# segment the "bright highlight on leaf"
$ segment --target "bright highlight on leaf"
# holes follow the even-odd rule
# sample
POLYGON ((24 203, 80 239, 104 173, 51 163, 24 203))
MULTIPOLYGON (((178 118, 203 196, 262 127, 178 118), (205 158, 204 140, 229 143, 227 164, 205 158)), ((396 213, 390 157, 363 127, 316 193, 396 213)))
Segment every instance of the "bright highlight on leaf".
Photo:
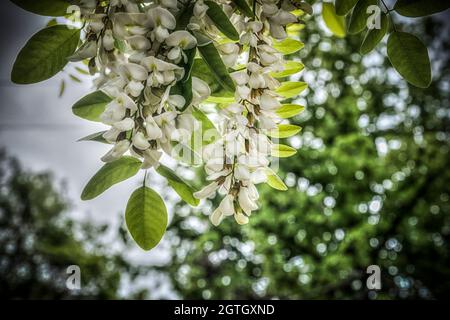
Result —
POLYGON ((325 23, 329 30, 336 36, 342 38, 346 36, 346 25, 345 18, 341 16, 338 16, 335 11, 334 5, 330 3, 323 3, 322 12, 322 16, 325 23))

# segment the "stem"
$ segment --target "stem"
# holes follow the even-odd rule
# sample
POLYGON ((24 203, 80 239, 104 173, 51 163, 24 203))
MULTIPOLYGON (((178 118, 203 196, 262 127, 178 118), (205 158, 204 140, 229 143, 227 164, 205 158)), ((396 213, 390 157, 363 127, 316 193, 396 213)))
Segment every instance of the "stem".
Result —
POLYGON ((384 0, 381 0, 381 1, 387 12, 387 14, 388 14, 392 24, 392 26, 395 32, 397 31, 394 20, 393 19, 391 12, 393 11, 393 9, 389 9, 389 8, 386 4, 384 0))

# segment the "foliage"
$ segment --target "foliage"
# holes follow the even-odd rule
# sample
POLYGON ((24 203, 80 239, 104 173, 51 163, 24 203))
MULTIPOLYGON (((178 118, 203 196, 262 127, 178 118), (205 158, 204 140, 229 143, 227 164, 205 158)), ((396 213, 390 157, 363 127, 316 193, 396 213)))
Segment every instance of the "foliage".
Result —
MULTIPOLYGON (((362 59, 356 52, 360 45, 359 39, 354 37, 335 40, 328 39, 311 23, 302 33, 306 51, 301 54, 308 71, 304 79, 315 78, 306 97, 308 109, 292 120, 304 128, 297 145, 301 145, 299 152, 288 161, 282 162, 279 174, 290 188, 285 193, 276 193, 265 187, 261 193, 261 210, 253 215, 249 225, 237 230, 229 221, 216 228, 208 227, 205 216, 212 203, 207 203, 205 208, 190 210, 180 202, 168 231, 172 243, 171 264, 158 269, 170 277, 177 292, 185 299, 409 299, 447 298, 450 294, 449 248, 450 224, 449 115, 450 57, 446 54, 436 55, 440 69, 428 90, 420 90, 397 79, 388 63, 382 60, 383 47, 369 59, 362 59), (382 291, 369 291, 366 287, 366 268, 371 265, 379 265, 382 272, 382 291)), ((428 18, 424 23, 403 26, 412 29, 432 47, 446 53, 450 48, 449 39, 441 37, 442 23, 428 18)))

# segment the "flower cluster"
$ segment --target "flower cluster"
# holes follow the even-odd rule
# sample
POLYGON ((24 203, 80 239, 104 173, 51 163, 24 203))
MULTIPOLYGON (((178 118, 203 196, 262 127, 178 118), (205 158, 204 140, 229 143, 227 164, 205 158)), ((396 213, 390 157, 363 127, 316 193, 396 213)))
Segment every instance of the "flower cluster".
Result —
POLYGON ((205 146, 201 152, 209 185, 193 195, 199 199, 211 197, 218 191, 223 197, 218 207, 209 217, 216 227, 227 216, 233 216, 238 224, 247 224, 251 213, 258 209, 259 194, 256 186, 267 181, 269 176, 274 174, 270 168, 273 143, 269 137, 270 133, 277 130, 282 120, 278 114, 282 98, 276 93, 281 84, 273 75, 284 70, 283 54, 274 48, 274 41, 286 39, 286 25, 297 22, 298 18, 293 12, 296 8, 291 0, 260 0, 239 2, 249 7, 243 8, 235 1, 227 0, 208 1, 200 0, 157 0, 151 1, 129 0, 113 0, 107 1, 81 0, 82 14, 87 21, 85 41, 71 57, 70 61, 88 61, 90 72, 97 75, 95 85, 111 98, 100 118, 102 122, 111 127, 102 135, 105 140, 115 146, 101 159, 105 162, 115 161, 127 153, 142 160, 142 169, 157 168, 164 153, 171 155, 175 145, 191 145, 193 133, 201 127, 193 112, 211 93, 209 85, 203 80, 191 75, 191 71, 196 51, 202 52, 201 47, 212 44, 221 61, 208 62, 210 68, 213 63, 224 70, 235 90, 234 101, 218 111, 220 136, 212 143, 205 146), (213 21, 211 15, 219 16, 229 21, 213 21))
POLYGON ((273 48, 273 41, 265 31, 270 29, 270 34, 273 38, 282 39, 286 38, 286 25, 297 21, 297 17, 289 12, 294 9, 288 1, 268 0, 263 0, 254 18, 249 18, 239 15, 232 16, 232 20, 239 26, 240 36, 239 46, 233 43, 226 43, 219 47, 225 62, 228 66, 233 67, 238 59, 239 47, 249 47, 248 58, 245 70, 232 73, 232 77, 236 84, 235 101, 220 112, 224 120, 222 138, 204 149, 205 169, 209 179, 212 183, 194 195, 199 198, 207 198, 214 194, 217 189, 224 197, 217 209, 211 214, 210 220, 217 227, 226 216, 233 216, 238 224, 247 224, 253 211, 258 209, 259 194, 256 185, 267 181, 268 175, 272 174, 269 167, 272 144, 267 135, 268 131, 277 129, 277 125, 283 120, 275 112, 281 107, 280 98, 275 91, 281 84, 270 74, 283 71, 283 55, 273 48))
MULTIPOLYGON (((113 98, 100 117, 102 122, 112 127, 103 136, 106 141, 116 145, 101 159, 107 163, 118 159, 129 151, 134 156, 143 158, 143 169, 157 167, 163 152, 170 154, 174 142, 181 142, 189 140, 198 123, 186 107, 185 98, 181 95, 172 93, 173 87, 185 77, 185 69, 179 65, 187 62, 186 51, 196 47, 198 41, 191 33, 185 30, 175 31, 176 25, 175 15, 179 10, 177 0, 162 0, 145 6, 130 0, 114 0, 106 7, 100 7, 96 1, 85 1, 85 10, 95 8, 93 13, 87 14, 87 40, 71 58, 72 62, 90 59, 89 65, 92 72, 101 74, 96 80, 97 86, 113 98)), ((193 78, 192 83, 194 94, 193 104, 198 104, 209 95, 209 86, 198 78, 193 78)))

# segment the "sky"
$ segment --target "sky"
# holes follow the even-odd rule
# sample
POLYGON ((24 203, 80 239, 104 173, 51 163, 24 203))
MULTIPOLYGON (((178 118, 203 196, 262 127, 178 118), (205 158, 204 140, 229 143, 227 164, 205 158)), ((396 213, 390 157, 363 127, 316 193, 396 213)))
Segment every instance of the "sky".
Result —
MULTIPOLYGON (((0 15, 1 48, 0 81, 0 148, 6 148, 7 152, 19 159, 24 167, 33 171, 52 171, 57 182, 64 181, 67 187, 67 195, 72 205, 69 215, 76 220, 81 219, 109 225, 115 230, 125 209, 128 198, 137 186, 142 184, 143 172, 131 179, 115 186, 96 199, 86 202, 80 200, 81 193, 85 185, 102 165, 100 159, 109 149, 108 145, 92 142, 76 142, 80 138, 105 129, 102 125, 81 119, 72 114, 71 106, 85 95, 95 90, 88 78, 81 84, 70 82, 67 73, 58 75, 51 79, 37 84, 24 86, 11 83, 10 75, 16 55, 31 36, 45 26, 50 19, 29 13, 17 7, 9 1, 4 1, 0 15), (62 98, 58 97, 61 79, 67 79, 67 89, 62 98)), ((126 254, 130 260, 149 265, 166 263, 168 258, 164 244, 151 252, 145 252, 137 247, 126 254)), ((149 179, 153 187, 167 198, 168 209, 171 213, 171 203, 175 203, 177 196, 172 192, 162 188, 162 179, 152 174, 149 179)))

